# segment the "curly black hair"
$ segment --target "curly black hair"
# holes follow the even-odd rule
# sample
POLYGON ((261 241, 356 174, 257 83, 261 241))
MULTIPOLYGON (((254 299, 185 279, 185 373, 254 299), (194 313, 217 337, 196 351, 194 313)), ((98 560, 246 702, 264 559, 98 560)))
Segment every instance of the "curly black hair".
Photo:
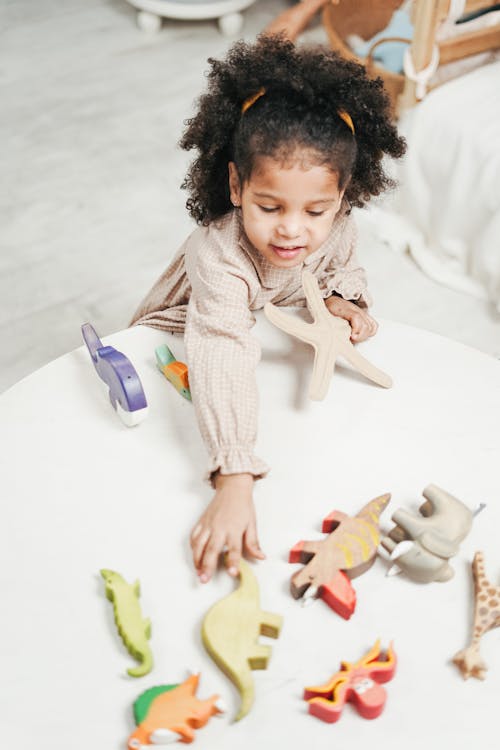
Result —
POLYGON ((232 46, 224 60, 209 58, 208 89, 199 99, 197 115, 188 120, 180 145, 185 150, 198 149, 198 155, 191 165, 182 186, 190 195, 186 203, 189 212, 197 222, 205 225, 231 210, 228 177, 228 162, 234 161, 242 184, 249 179, 257 157, 266 155, 284 162, 298 147, 310 150, 318 164, 327 164, 338 175, 339 183, 351 205, 360 206, 394 184, 384 170, 382 161, 385 154, 397 159, 404 154, 406 146, 391 119, 390 103, 381 79, 369 79, 363 65, 344 59, 333 51, 319 46, 298 47, 280 35, 260 35, 254 43, 238 42, 232 46), (243 114, 241 105, 262 88, 266 92, 243 114), (355 135, 338 113, 347 112, 354 125, 355 135))

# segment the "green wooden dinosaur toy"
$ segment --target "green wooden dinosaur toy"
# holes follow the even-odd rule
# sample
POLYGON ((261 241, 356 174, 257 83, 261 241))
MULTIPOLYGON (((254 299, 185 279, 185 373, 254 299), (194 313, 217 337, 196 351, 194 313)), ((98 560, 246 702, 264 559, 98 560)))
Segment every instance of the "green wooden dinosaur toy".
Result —
POLYGON ((152 687, 141 694, 134 704, 134 715, 137 726, 128 739, 128 750, 142 750, 176 742, 191 743, 195 738, 195 730, 205 726, 211 717, 222 713, 226 709, 217 694, 205 700, 199 700, 196 695, 200 674, 193 674, 181 684, 163 685, 152 687))
POLYGON ((103 568, 100 572, 106 584, 105 592, 108 599, 113 603, 114 617, 118 632, 130 654, 141 663, 136 667, 128 669, 127 673, 133 677, 139 677, 148 674, 153 666, 153 657, 148 641, 151 635, 151 620, 143 618, 139 602, 140 590, 140 584, 137 580, 132 584, 128 584, 119 573, 103 568))
POLYGON ((260 609, 258 583, 248 564, 241 560, 239 569, 240 586, 232 593, 215 604, 205 616, 202 626, 202 639, 205 647, 212 658, 238 689, 241 696, 241 707, 234 721, 241 719, 249 712, 254 700, 254 684, 251 671, 255 669, 266 669, 271 653, 271 647, 267 645, 259 645, 258 640, 259 635, 277 638, 282 624, 282 616, 260 609))

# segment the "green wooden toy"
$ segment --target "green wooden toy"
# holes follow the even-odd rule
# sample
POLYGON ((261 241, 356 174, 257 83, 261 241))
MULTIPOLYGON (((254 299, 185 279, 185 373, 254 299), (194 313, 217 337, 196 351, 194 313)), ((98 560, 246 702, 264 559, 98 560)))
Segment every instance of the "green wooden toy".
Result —
POLYGON ((192 400, 189 384, 188 375, 188 369, 185 364, 177 360, 167 345, 162 345, 155 348, 156 359, 158 368, 184 398, 190 401, 192 400))
POLYGON ((132 584, 128 584, 119 573, 103 568, 100 572, 106 584, 105 592, 108 599, 113 603, 114 617, 118 632, 129 653, 140 662, 139 666, 126 670, 131 677, 139 677, 148 674, 153 666, 153 657, 148 641, 151 635, 151 620, 143 618, 139 602, 140 586, 138 579, 132 584))
POLYGON ((224 712, 225 707, 217 694, 205 700, 199 700, 196 695, 200 674, 193 674, 181 684, 163 685, 153 687, 141 694, 134 704, 134 718, 137 726, 128 739, 128 750, 142 750, 176 742, 191 743, 195 738, 195 730, 205 726, 211 717, 224 712))

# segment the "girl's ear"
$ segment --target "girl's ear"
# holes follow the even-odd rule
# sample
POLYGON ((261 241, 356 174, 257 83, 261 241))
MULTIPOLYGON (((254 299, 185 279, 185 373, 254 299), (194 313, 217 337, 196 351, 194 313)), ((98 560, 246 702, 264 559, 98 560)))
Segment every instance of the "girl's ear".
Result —
POLYGON ((348 186, 349 182, 344 186, 344 188, 338 192, 338 199, 337 212, 340 210, 341 206, 344 196, 346 190, 348 186))
POLYGON ((241 207, 241 184, 239 176, 234 162, 228 162, 229 181, 230 197, 231 201, 235 207, 241 207))

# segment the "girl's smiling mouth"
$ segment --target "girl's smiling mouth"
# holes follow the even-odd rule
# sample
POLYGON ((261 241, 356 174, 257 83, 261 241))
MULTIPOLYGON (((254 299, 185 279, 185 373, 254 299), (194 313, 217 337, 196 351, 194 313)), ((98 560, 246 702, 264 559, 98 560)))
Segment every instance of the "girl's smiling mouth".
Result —
POLYGON ((281 246, 271 244, 270 246, 273 252, 279 257, 283 259, 294 259, 305 249, 304 246, 283 247, 281 246))

